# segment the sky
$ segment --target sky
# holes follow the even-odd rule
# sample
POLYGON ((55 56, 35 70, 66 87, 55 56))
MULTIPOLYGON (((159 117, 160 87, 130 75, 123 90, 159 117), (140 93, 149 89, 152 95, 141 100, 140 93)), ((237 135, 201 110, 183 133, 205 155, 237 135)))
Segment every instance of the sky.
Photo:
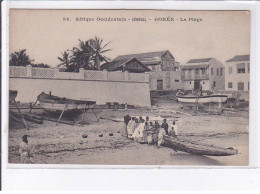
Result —
POLYGON ((178 62, 182 65, 190 59, 215 57, 223 63, 236 55, 250 54, 250 11, 185 11, 139 10, 23 10, 11 9, 10 14, 10 53, 16 51, 23 49, 27 49, 27 54, 33 59, 35 63, 44 63, 54 67, 59 64, 58 58, 64 50, 71 49, 79 44, 78 38, 85 41, 97 36, 102 39, 104 43, 111 42, 107 48, 113 49, 105 55, 111 59, 119 55, 140 53, 169 50, 178 62), (127 21, 97 21, 97 18, 125 18, 127 21), (94 21, 75 21, 79 18, 94 18, 94 21), (146 18, 146 21, 132 21, 132 18, 146 18), (159 21, 168 17, 173 21, 159 21), (199 20, 189 22, 189 18, 194 18, 199 20), (180 21, 185 19, 187 21, 180 21))

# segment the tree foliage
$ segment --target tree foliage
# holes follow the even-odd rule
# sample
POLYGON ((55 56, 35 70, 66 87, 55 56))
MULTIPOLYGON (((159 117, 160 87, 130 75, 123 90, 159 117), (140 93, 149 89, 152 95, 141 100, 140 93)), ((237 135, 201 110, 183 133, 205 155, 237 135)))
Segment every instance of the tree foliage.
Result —
POLYGON ((23 50, 16 51, 10 54, 10 58, 9 63, 10 66, 24 66, 31 65, 33 64, 33 60, 30 59, 29 55, 27 55, 26 50, 27 49, 23 49, 23 50))
POLYGON ((105 47, 111 42, 109 42, 103 46, 102 45, 103 40, 96 37, 92 39, 85 41, 79 40, 79 44, 78 47, 73 47, 73 49, 65 51, 61 53, 61 57, 57 57, 61 62, 58 66, 66 69, 65 70, 65 71, 70 72, 78 72, 80 68, 82 68, 86 70, 100 70, 100 63, 103 62, 108 62, 109 60, 110 59, 103 55, 106 52, 111 51, 111 49, 105 49, 105 47))
POLYGON ((23 50, 16 51, 10 54, 9 65, 12 66, 24 66, 31 65, 32 67, 49 68, 50 68, 50 66, 46 64, 42 63, 37 63, 39 64, 34 63, 33 64, 34 60, 30 59, 29 55, 26 53, 26 49, 21 49, 23 50))
POLYGON ((32 67, 46 68, 50 68, 50 66, 46 64, 42 63, 37 63, 39 64, 33 64, 32 67))

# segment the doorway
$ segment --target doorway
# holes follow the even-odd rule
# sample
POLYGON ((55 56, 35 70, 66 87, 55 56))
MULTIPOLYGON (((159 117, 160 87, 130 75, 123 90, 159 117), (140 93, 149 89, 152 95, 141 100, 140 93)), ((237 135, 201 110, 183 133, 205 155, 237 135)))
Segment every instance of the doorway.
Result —
POLYGON ((200 81, 199 80, 195 80, 194 83, 194 90, 198 90, 200 85, 200 81))
POLYGON ((163 80, 157 80, 157 90, 163 90, 163 80))

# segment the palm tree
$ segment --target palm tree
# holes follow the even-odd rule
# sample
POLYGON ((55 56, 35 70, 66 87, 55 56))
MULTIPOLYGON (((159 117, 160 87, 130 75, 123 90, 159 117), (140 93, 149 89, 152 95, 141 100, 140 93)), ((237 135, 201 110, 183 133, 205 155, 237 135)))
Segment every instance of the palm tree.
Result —
POLYGON ((70 60, 69 52, 65 51, 63 52, 61 52, 62 57, 58 57, 58 58, 62 63, 59 64, 58 67, 64 67, 67 71, 70 67, 69 68, 70 60))
POLYGON ((80 68, 83 68, 89 70, 94 68, 93 64, 91 64, 91 58, 93 51, 89 44, 89 42, 87 41, 84 42, 84 41, 79 40, 79 48, 75 47, 71 50, 72 54, 72 56, 70 60, 71 65, 74 72, 78 72, 80 68))
POLYGON ((33 64, 33 60, 30 59, 29 55, 27 55, 26 50, 27 49, 22 49, 24 50, 15 51, 15 52, 10 54, 10 58, 9 63, 10 66, 24 66, 31 65, 33 64))
POLYGON ((102 61, 109 62, 107 61, 111 60, 102 54, 104 53, 112 50, 110 49, 106 49, 104 48, 110 44, 110 42, 106 43, 103 47, 102 45, 103 39, 102 39, 95 37, 95 39, 92 39, 88 41, 89 45, 92 49, 93 54, 92 55, 91 59, 94 61, 94 65, 97 70, 100 70, 100 62, 104 62, 102 61))

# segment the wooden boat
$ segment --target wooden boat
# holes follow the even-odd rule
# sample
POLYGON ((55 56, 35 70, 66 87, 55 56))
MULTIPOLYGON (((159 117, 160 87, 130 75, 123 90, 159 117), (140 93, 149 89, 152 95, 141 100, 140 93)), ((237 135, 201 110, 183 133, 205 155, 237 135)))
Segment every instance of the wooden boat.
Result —
POLYGON ((209 95, 202 96, 192 95, 186 95, 180 96, 182 95, 176 95, 178 102, 185 103, 202 103, 200 104, 209 103, 223 103, 227 101, 228 95, 222 94, 213 94, 209 95))
POLYGON ((37 100, 44 111, 45 110, 46 112, 57 113, 61 114, 60 113, 64 112, 64 114, 73 114, 82 113, 82 110, 86 110, 90 109, 94 107, 96 103, 95 101, 75 100, 73 99, 63 98, 49 94, 42 92, 37 98, 37 100))
POLYGON ((163 139, 164 139, 164 143, 163 146, 171 148, 175 150, 177 150, 185 152, 192 154, 199 155, 218 156, 224 156, 235 155, 239 152, 235 149, 231 148, 222 148, 209 145, 205 144, 203 144, 187 140, 183 140, 179 138, 176 137, 176 138, 168 136, 164 136, 163 139))
POLYGON ((14 99, 15 101, 15 99, 17 96, 18 92, 15 90, 9 90, 9 102, 12 102, 14 99))

